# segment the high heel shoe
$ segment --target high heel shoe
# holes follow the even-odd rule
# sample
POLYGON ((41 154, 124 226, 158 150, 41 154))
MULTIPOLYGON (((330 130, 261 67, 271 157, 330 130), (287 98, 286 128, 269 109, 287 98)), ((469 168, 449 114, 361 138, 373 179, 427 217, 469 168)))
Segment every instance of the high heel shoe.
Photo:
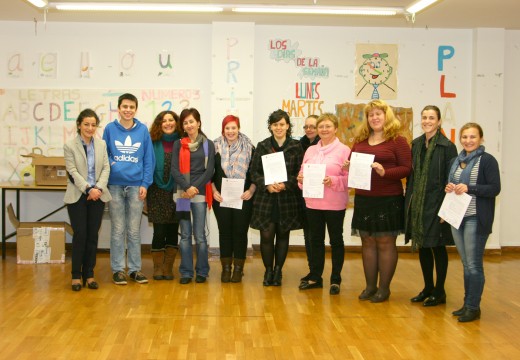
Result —
POLYGON ((99 287, 98 283, 94 280, 93 280, 89 282, 88 283, 87 279, 83 279, 83 287, 87 286, 90 289, 97 290, 99 287))
POLYGON ((264 272, 263 286, 271 286, 273 281, 273 271, 271 268, 267 268, 269 269, 266 269, 265 274, 264 272))
POLYGON ((77 292, 81 290, 81 287, 82 289, 81 283, 73 283, 71 286, 72 291, 73 291, 77 292))

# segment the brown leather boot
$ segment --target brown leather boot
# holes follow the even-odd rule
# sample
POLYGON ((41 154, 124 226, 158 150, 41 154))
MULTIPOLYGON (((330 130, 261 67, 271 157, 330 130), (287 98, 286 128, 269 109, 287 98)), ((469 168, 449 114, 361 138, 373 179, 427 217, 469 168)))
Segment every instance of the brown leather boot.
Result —
POLYGON ((232 258, 221 258, 222 269, 221 278, 221 282, 224 283, 229 283, 231 279, 231 274, 232 258))
POLYGON ((245 263, 245 259, 240 259, 234 258, 234 264, 233 273, 231 278, 231 282, 234 283, 238 283, 242 281, 243 272, 243 268, 245 263))
POLYGON ((162 250, 158 250, 160 251, 153 251, 151 252, 154 266, 153 269, 153 279, 156 280, 162 280, 164 279, 163 272, 163 265, 165 256, 165 252, 162 250))
POLYGON ((165 250, 165 255, 163 267, 163 272, 164 276, 163 276, 165 280, 172 280, 174 279, 173 270, 173 266, 175 258, 177 254, 178 250, 176 247, 168 246, 167 246, 165 250))

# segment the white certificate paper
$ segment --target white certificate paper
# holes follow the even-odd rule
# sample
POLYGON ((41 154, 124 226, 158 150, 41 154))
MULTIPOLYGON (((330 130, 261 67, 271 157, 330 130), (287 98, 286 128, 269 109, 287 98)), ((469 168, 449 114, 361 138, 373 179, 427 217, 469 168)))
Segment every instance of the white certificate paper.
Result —
POLYGON ((348 187, 353 188, 367 190, 371 190, 371 180, 372 168, 371 166, 374 161, 375 155, 360 153, 356 152, 352 152, 350 160, 349 170, 348 177, 348 187))
POLYGON ((308 198, 324 198, 324 186, 323 181, 325 177, 326 171, 326 164, 303 164, 303 197, 308 198))
POLYGON ((264 180, 266 186, 271 184, 283 182, 287 181, 287 173, 284 156, 284 153, 281 151, 261 156, 264 173, 264 180))
POLYGON ((471 201, 471 196, 465 193, 458 195, 454 192, 446 193, 444 200, 439 211, 438 216, 457 229, 459 228, 468 207, 471 201))
POLYGON ((221 207, 233 208, 238 209, 242 209, 243 201, 241 197, 244 191, 245 179, 238 179, 222 178, 221 195, 223 200, 220 204, 221 207))

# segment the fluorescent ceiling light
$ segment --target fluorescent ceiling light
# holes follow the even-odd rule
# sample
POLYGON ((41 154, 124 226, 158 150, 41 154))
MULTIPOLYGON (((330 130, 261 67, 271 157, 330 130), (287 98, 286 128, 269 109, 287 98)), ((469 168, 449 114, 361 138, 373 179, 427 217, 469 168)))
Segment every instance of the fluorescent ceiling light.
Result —
POLYGON ((394 8, 379 8, 375 7, 371 8, 355 7, 338 7, 316 6, 299 6, 295 7, 285 6, 268 6, 252 5, 250 6, 239 6, 232 8, 232 12, 251 13, 266 13, 289 14, 307 14, 330 15, 364 15, 387 16, 393 16, 402 11, 402 9, 394 8))
POLYGON ((420 0, 407 8, 406 10, 407 12, 412 14, 420 12, 420 11, 434 3, 439 0, 420 0))
POLYGON ((33 5, 39 8, 41 8, 45 7, 48 3, 48 1, 46 0, 26 0, 29 2, 33 5))
POLYGON ((96 3, 93 2, 89 3, 51 3, 51 6, 58 10, 79 11, 151 11, 160 12, 164 11, 179 12, 221 12, 225 9, 221 7, 212 5, 196 4, 159 3, 100 3, 102 2, 96 3))

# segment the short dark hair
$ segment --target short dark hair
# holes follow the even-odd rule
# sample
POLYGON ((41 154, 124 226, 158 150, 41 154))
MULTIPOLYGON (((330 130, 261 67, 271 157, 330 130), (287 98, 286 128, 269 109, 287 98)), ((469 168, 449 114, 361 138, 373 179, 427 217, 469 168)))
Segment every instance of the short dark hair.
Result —
POLYGON ((123 100, 129 100, 135 102, 136 106, 136 110, 138 107, 138 102, 137 98, 133 94, 127 93, 120 95, 118 99, 118 108, 120 107, 123 100))
MULTIPOLYGON (((182 129, 182 135, 183 137, 187 136, 186 132, 184 131, 183 124, 184 120, 189 116, 192 115, 197 122, 201 125, 201 118, 200 114, 198 110, 194 108, 186 108, 182 110, 180 114, 180 118, 179 122, 182 129)), ((198 132, 200 133, 206 137, 207 137, 202 131, 201 127, 198 132)))
POLYGON ((291 137, 292 133, 292 125, 290 121, 290 117, 289 117, 288 113, 280 109, 278 109, 270 114, 267 121, 268 125, 268 129, 272 136, 272 134, 273 134, 270 128, 271 125, 278 122, 283 119, 287 120, 286 121, 289 125, 289 127, 287 131, 287 137, 291 137))
POLYGON ((94 117, 96 121, 96 126, 99 126, 100 120, 98 116, 95 112, 95 111, 89 108, 87 108, 80 112, 76 121, 77 129, 77 133, 80 134, 80 130, 79 128, 85 118, 90 117, 94 117))

